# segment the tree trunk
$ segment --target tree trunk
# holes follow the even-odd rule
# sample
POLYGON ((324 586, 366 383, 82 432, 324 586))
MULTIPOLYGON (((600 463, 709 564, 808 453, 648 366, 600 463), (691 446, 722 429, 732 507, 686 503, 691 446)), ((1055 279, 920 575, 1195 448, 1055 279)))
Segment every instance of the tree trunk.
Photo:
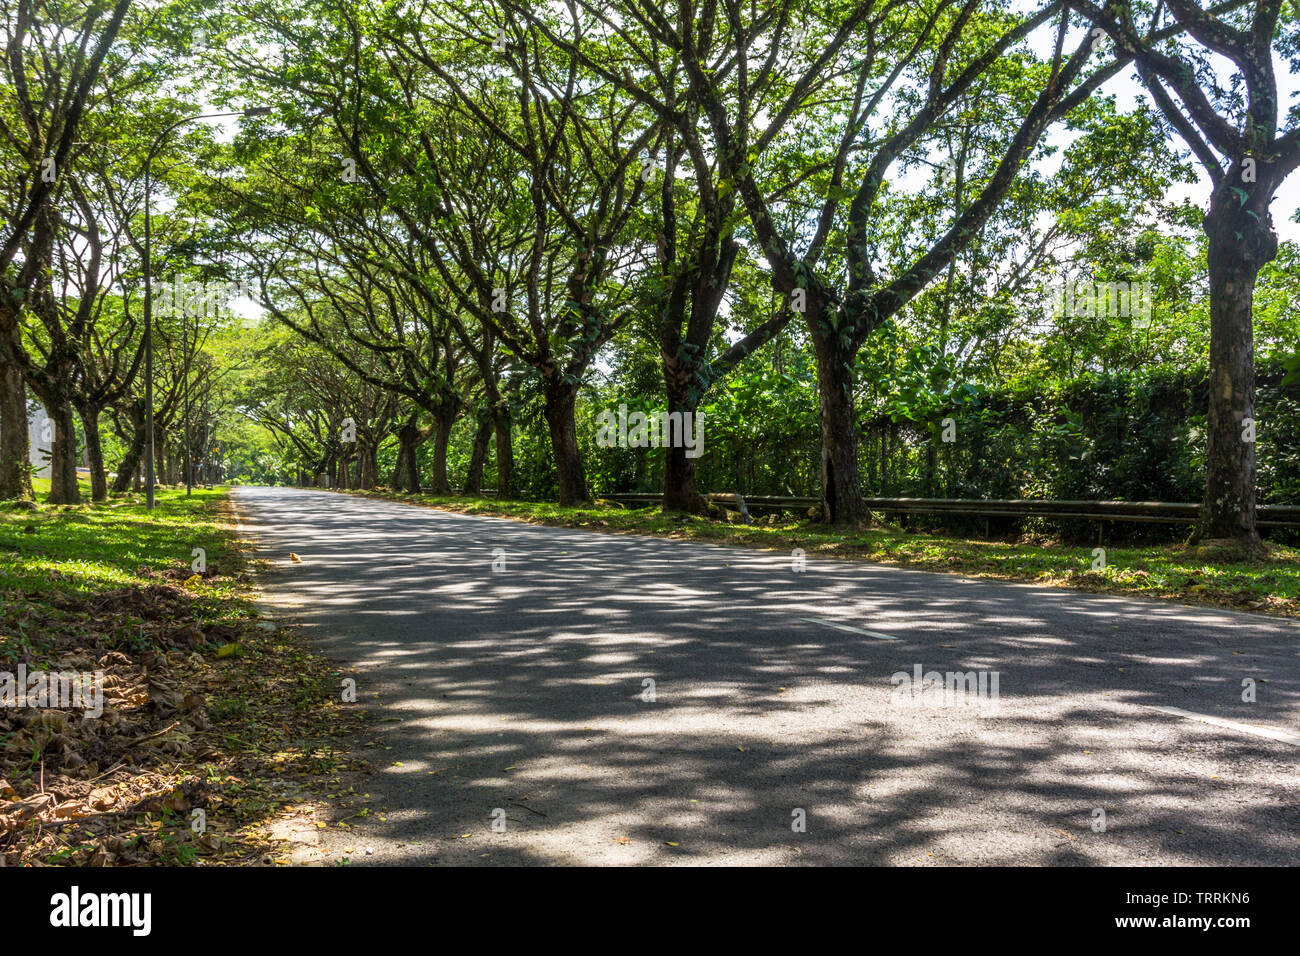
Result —
POLYGON ((435 418, 434 448, 432 466, 432 493, 438 495, 451 495, 451 490, 447 469, 447 456, 450 438, 457 411, 453 407, 440 409, 435 418))
POLYGON ((77 443, 74 408, 69 401, 46 410, 51 414, 54 428, 51 463, 51 489, 48 501, 53 504, 80 504, 82 500, 77 481, 77 443))
POLYGON ((418 463, 416 452, 420 439, 420 432, 413 419, 404 423, 398 430, 399 447, 394 470, 393 485, 395 490, 418 494, 420 490, 418 463))
POLYGON ((1201 515, 1193 537, 1195 541, 1228 539, 1251 554, 1263 549, 1255 523, 1256 505, 1256 456, 1247 421, 1254 423, 1254 382, 1252 304, 1256 273, 1246 265, 1216 258, 1212 250, 1210 268, 1211 302, 1210 382, 1207 426, 1206 483, 1201 515))
POLYGON ((853 352, 843 348, 837 335, 815 331, 817 323, 809 322, 814 328, 814 343, 817 357, 821 438, 820 460, 823 495, 823 521, 829 524, 857 524, 866 520, 867 515, 861 490, 858 458, 857 423, 853 397, 853 352))
MULTIPOLYGON (((135 429, 131 437, 131 449, 135 450, 136 458, 129 463, 135 474, 135 490, 142 490, 147 479, 149 446, 149 439, 146 422, 147 411, 144 405, 144 398, 130 404, 131 428, 135 429)), ((155 434, 155 449, 153 449, 153 479, 160 482, 162 475, 159 465, 163 457, 157 447, 157 434, 155 434)), ((126 451, 127 457, 122 459, 125 463, 130 457, 130 451, 126 451)), ((118 490, 115 484, 112 489, 118 490)), ((119 474, 122 466, 118 466, 119 474)))
POLYGON ((166 440, 165 431, 161 429, 155 418, 154 463, 155 484, 165 484, 167 480, 165 453, 165 446, 166 440))
POLYGON ((694 419, 698 412, 698 401, 693 401, 681 390, 676 389, 670 382, 668 393, 668 413, 681 413, 682 431, 680 435, 662 436, 666 444, 665 451, 664 491, 663 510, 701 514, 706 510, 706 501, 697 491, 695 458, 687 457, 684 439, 689 431, 693 430, 694 419), (687 424, 687 414, 691 419, 691 424, 687 424))
POLYGON ((1261 174, 1259 182, 1238 184, 1230 174, 1216 190, 1203 225, 1208 238, 1208 268, 1210 284, 1210 380, 1207 429, 1206 485, 1200 518, 1191 538, 1195 542, 1224 541, 1252 558, 1266 553, 1256 526, 1256 462, 1254 433, 1257 429, 1254 413, 1253 294, 1259 269, 1276 255, 1278 241, 1270 225, 1268 203, 1277 185, 1261 174))
POLYGON ((394 492, 403 492, 405 488, 404 480, 405 476, 405 460, 407 443, 402 434, 403 428, 399 427, 397 434, 399 443, 389 484, 394 492))
POLYGON ((502 400, 495 403, 492 410, 497 472, 497 494, 500 499, 508 499, 514 496, 512 427, 507 403, 502 400))
POLYGON ((19 367, 6 359, 0 348, 0 499, 34 499, 30 469, 25 379, 19 367))
POLYGON ((547 420, 557 474, 559 505, 570 506, 591 502, 576 437, 575 411, 576 387, 562 382, 548 382, 545 391, 545 416, 547 420))
POLYGON ((85 440, 85 449, 91 484, 93 501, 105 501, 108 495, 107 478, 105 471, 99 424, 99 409, 87 407, 78 409, 82 423, 85 440))
POLYGON ((421 493, 419 462, 417 451, 418 445, 413 445, 409 448, 406 460, 406 490, 415 494, 421 493))
POLYGON ((361 490, 373 491, 378 482, 377 443, 368 443, 361 447, 359 460, 360 466, 359 486, 361 490))
POLYGON ((488 443, 493 429, 491 414, 485 411, 479 414, 464 491, 466 495, 481 496, 484 465, 487 453, 488 443))

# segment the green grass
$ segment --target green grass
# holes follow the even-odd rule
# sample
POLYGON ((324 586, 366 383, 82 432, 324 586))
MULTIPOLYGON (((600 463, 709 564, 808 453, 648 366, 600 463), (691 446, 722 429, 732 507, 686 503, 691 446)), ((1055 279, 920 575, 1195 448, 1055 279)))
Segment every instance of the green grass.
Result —
POLYGON ((1110 593, 1136 595, 1300 617, 1300 549, 1274 544, 1268 561, 1240 562, 1212 559, 1183 544, 1127 546, 1105 544, 1105 570, 1093 571, 1093 546, 1066 544, 1041 538, 994 542, 946 534, 912 532, 890 524, 861 530, 833 529, 793 516, 761 517, 751 526, 700 517, 664 514, 659 508, 625 509, 603 502, 587 507, 563 508, 554 504, 490 499, 352 492, 394 498, 464 513, 502 516, 543 524, 691 539, 788 552, 800 547, 808 556, 847 558, 948 573, 1040 583, 1110 593))
POLYGON ((128 495, 95 504, 26 508, 15 502, 0 503, 0 670, 16 662, 54 671, 61 660, 94 661, 113 681, 103 700, 119 717, 97 733, 82 714, 56 713, 67 739, 56 749, 52 737, 33 737, 32 725, 0 710, 0 773, 23 798, 47 793, 85 826, 0 826, 0 863, 84 864, 93 860, 137 864, 247 863, 281 851, 265 829, 288 805, 320 805, 326 785, 319 778, 355 767, 349 744, 367 718, 364 711, 338 703, 338 665, 317 655, 297 630, 255 627, 246 545, 234 533, 224 489, 158 490, 156 510, 146 510, 141 496, 128 495), (170 817, 164 801, 179 788, 221 808, 205 838, 194 835, 183 817, 170 817), (113 788, 115 804, 106 812, 89 809, 88 795, 95 788, 113 788), (206 575, 190 579, 195 548, 205 549, 206 575), (69 762, 68 755, 93 752, 101 763, 69 762), (143 793, 152 801, 131 809, 143 793))
MULTIPOLYGON (((185 570, 191 566, 193 548, 204 547, 208 568, 220 572, 223 560, 233 556, 231 537, 222 529, 215 505, 225 497, 224 489, 197 490, 188 499, 183 490, 159 489, 153 513, 145 509, 142 497, 131 495, 94 505, 52 506, 43 503, 36 513, 7 507, 0 511, 0 591, 64 590, 84 594, 148 582, 140 568, 185 570)), ((217 614, 233 595, 234 580, 223 577, 202 592, 208 609, 217 614)))
MULTIPOLYGON (((32 482, 39 503, 45 504, 52 484, 51 479, 33 477, 32 482)), ((79 490, 85 501, 89 502, 91 497, 91 487, 89 481, 79 477, 78 482, 79 490)))

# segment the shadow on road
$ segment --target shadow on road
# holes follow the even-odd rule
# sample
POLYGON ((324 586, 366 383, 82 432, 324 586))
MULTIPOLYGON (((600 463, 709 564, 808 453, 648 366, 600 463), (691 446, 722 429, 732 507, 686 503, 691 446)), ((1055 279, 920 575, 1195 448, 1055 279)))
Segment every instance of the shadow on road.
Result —
POLYGON ((272 560, 300 553, 303 564, 280 564, 265 582, 328 652, 359 667, 362 702, 389 718, 374 756, 384 769, 366 785, 380 810, 365 823, 367 837, 406 845, 378 862, 519 864, 588 862, 1293 864, 1300 856, 1296 747, 1146 710, 1156 704, 1295 732, 1300 698, 1296 624, 1251 616, 841 562, 810 562, 805 573, 792 572, 790 558, 689 543, 541 527, 319 493, 248 489, 239 498, 245 521, 272 560), (926 671, 997 671, 1000 693, 996 713, 974 706, 933 707, 896 696, 890 676, 919 665, 926 671), (835 629, 809 618, 896 636, 895 642, 835 629), (1242 702, 1242 679, 1257 680, 1257 702, 1242 702), (497 808, 505 811, 505 834, 490 829, 497 808), (796 810, 806 813, 807 832, 791 831, 796 810))

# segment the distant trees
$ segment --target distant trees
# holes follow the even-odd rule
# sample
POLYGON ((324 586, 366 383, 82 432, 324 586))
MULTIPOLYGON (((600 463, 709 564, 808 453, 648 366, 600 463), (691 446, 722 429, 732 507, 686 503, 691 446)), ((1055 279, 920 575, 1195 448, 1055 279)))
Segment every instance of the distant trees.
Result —
MULTIPOLYGON (((379 485, 378 449, 391 433, 403 406, 396 394, 376 385, 338 360, 332 349, 278 329, 256 345, 249 342, 243 360, 255 364, 259 374, 248 376, 238 388, 235 401, 242 413, 271 432, 289 460, 314 483, 323 482, 332 488, 369 490, 379 485)), ((376 357, 354 346, 352 358, 363 368, 376 357)))

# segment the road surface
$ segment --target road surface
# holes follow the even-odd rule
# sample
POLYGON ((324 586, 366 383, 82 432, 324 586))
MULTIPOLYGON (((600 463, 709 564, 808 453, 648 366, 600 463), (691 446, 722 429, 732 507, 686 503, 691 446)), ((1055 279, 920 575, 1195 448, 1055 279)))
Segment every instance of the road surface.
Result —
POLYGON ((360 703, 376 712, 375 774, 361 778, 372 812, 321 834, 320 855, 329 863, 426 865, 610 864, 1143 865, 1295 864, 1300 858, 1300 624, 1267 617, 832 560, 809 560, 800 572, 789 554, 527 524, 312 490, 239 487, 234 498, 244 530, 274 567, 261 583, 277 618, 302 624, 323 651, 356 670, 360 703))

